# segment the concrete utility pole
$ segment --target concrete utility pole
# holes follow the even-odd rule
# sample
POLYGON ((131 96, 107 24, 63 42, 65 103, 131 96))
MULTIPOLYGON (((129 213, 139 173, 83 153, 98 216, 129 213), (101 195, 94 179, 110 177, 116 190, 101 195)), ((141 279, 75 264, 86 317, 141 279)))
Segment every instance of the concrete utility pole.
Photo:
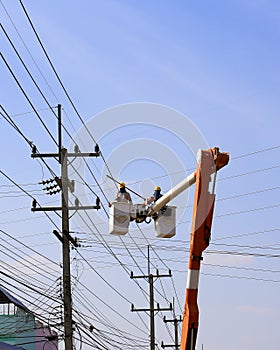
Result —
POLYGON ((69 240, 65 233, 70 231, 69 228, 69 220, 68 197, 68 180, 67 155, 67 151, 64 147, 60 152, 61 158, 61 166, 62 188, 61 196, 62 208, 62 243, 63 265, 63 280, 64 302, 64 308, 65 342, 65 349, 73 349, 73 344, 72 337, 73 333, 72 314, 72 305, 71 282, 70 259, 70 255, 69 240))
POLYGON ((69 180, 68 175, 68 158, 85 157, 97 157, 101 154, 99 151, 92 153, 82 153, 78 150, 74 153, 68 153, 67 149, 62 147, 61 120, 61 105, 58 105, 58 153, 54 153, 38 154, 36 148, 33 149, 32 158, 44 158, 48 157, 57 159, 61 165, 61 178, 56 177, 52 179, 40 182, 43 184, 55 183, 56 184, 45 188, 48 192, 48 194, 55 194, 61 191, 61 206, 57 207, 37 207, 36 200, 33 200, 33 205, 31 209, 33 212, 38 211, 61 211, 62 215, 62 229, 60 233, 55 230, 53 232, 62 244, 63 268, 63 293, 64 315, 64 328, 65 350, 73 350, 73 330, 72 307, 71 279, 70 258, 70 242, 76 247, 78 247, 78 243, 74 240, 70 234, 69 223, 69 211, 71 210, 100 209, 100 201, 97 197, 95 206, 80 206, 78 199, 74 206, 69 206, 69 188, 72 193, 74 192, 74 182, 69 180))
POLYGON ((148 275, 134 276, 132 271, 130 278, 135 279, 139 279, 141 278, 148 279, 149 285, 150 309, 145 308, 141 309, 136 309, 132 303, 131 307, 131 311, 133 312, 148 311, 150 312, 150 350, 154 350, 156 349, 155 338, 155 312, 164 311, 172 311, 172 306, 171 302, 169 308, 160 308, 159 303, 155 309, 154 302, 154 279, 160 278, 163 277, 172 277, 171 271, 169 269, 169 274, 159 274, 159 270, 156 270, 156 274, 154 275, 150 273, 150 268, 149 249, 149 245, 148 247, 148 275))
POLYGON ((178 335, 178 326, 179 322, 182 322, 182 319, 181 314, 179 318, 175 317, 174 318, 169 320, 164 316, 163 320, 166 324, 167 323, 169 322, 174 323, 175 331, 175 344, 173 345, 167 345, 162 342, 161 345, 162 348, 172 347, 176 349, 179 349, 180 347, 178 335))

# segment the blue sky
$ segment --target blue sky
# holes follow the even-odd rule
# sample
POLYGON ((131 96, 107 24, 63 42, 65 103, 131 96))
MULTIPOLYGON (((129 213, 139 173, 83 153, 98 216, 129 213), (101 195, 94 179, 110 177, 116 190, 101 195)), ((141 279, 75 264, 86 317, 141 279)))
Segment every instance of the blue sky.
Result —
MULTIPOLYGON (((132 188, 146 197, 157 183, 167 192, 171 186, 195 168, 195 151, 189 148, 193 143, 190 139, 196 130, 210 147, 217 146, 231 154, 230 164, 218 175, 217 198, 211 245, 205 255, 200 281, 199 300, 201 314, 197 350, 204 344, 204 350, 225 349, 279 349, 279 258, 261 257, 255 254, 279 254, 278 224, 279 202, 279 67, 280 3, 272 0, 184 1, 58 1, 37 2, 26 0, 24 4, 59 75, 83 118, 96 138, 114 176, 128 182, 132 188), (142 116, 137 108, 126 115, 121 105, 139 103, 152 104, 155 108, 149 120, 148 113, 142 116), (175 115, 161 117, 165 127, 160 126, 160 110, 154 106, 164 106, 175 115)), ((78 142, 85 142, 87 147, 94 147, 93 141, 81 129, 81 124, 66 98, 42 52, 18 2, 2 0, 0 5, 1 21, 52 106, 62 103, 64 124, 73 137, 82 135, 78 142), (18 36, 2 5, 3 4, 44 76, 41 76, 18 36)), ((152 244, 162 259, 174 272, 174 281, 181 304, 184 305, 188 251, 188 245, 193 193, 192 189, 171 203, 178 206, 178 223, 176 239, 167 241, 156 240, 152 226, 142 227, 145 237, 133 226, 130 236, 122 237, 144 271, 147 265, 142 253, 146 253, 147 241, 152 244), (141 251, 133 246, 135 240, 141 251)), ((28 244, 60 261, 60 245, 51 234, 54 226, 40 213, 30 214, 30 197, 7 197, 10 183, 5 178, 1 178, 0 186, 3 196, 0 201, 0 227, 28 244)), ((0 169, 20 184, 33 184, 50 176, 45 166, 31 159, 29 147, 2 117, 0 121, 2 154, 0 169)), ((1 61, 1 103, 28 138, 36 144, 41 152, 54 152, 56 147, 37 118, 28 104, 5 66, 1 61)), ((148 305, 137 287, 96 240, 89 228, 82 228, 74 215, 72 227, 78 231, 85 230, 88 247, 80 251, 106 279, 139 307, 148 305)), ((23 69, 3 34, 1 32, 1 51, 15 73, 51 132, 56 137, 56 121, 23 69)), ((90 287, 126 317, 143 328, 137 315, 130 313, 130 305, 119 298, 75 255, 73 270, 80 278, 80 282, 90 281, 90 287)), ((106 215, 92 214, 103 238, 137 274, 137 268, 118 237, 108 237, 106 215)), ((108 172, 101 158, 90 162, 93 170, 110 200, 114 199, 115 189, 106 176, 108 172)), ((59 197, 44 197, 40 186, 32 185, 23 187, 32 192, 44 206, 59 202, 59 197)), ((93 298, 92 302, 103 310, 105 315, 130 332, 135 332, 93 298)), ((158 315, 157 321, 157 339, 172 342, 158 315)), ((172 282, 163 282, 169 299, 173 297, 172 282)), ((86 178, 96 192, 100 191, 90 174, 86 173, 86 178)), ((153 255, 156 266, 163 270, 167 267, 153 255)), ((64 134, 64 145, 71 147, 69 137, 64 134)), ((50 160, 50 165, 59 173, 58 165, 50 160)), ((52 219, 59 225, 59 218, 53 214, 52 219)), ((88 201, 95 200, 87 190, 88 201)), ((77 161, 75 167, 82 167, 77 161)))

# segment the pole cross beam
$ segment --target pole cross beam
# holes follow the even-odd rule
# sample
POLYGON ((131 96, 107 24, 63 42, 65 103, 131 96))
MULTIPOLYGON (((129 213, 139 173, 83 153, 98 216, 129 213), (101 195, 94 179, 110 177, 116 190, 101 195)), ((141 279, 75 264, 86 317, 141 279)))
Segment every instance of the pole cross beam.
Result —
MULTIPOLYGON (((79 207, 73 206, 68 206, 68 210, 72 210, 76 211, 81 210, 85 210, 94 209, 99 210, 101 208, 100 205, 96 205, 92 206, 77 206, 79 207)), ((32 213, 33 212, 44 211, 62 211, 62 206, 60 207, 47 207, 31 208, 32 213)))

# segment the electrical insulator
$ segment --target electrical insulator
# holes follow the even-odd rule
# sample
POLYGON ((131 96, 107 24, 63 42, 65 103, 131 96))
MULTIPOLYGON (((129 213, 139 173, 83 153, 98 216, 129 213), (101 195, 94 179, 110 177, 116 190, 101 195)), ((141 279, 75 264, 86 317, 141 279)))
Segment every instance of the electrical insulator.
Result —
POLYGON ((59 193, 61 190, 62 189, 56 189, 58 190, 51 191, 46 194, 53 195, 59 193))
POLYGON ((79 153, 80 151, 79 146, 76 144, 74 147, 74 153, 79 153))
POLYGON ((48 191, 49 191, 57 187, 56 183, 55 185, 45 187, 45 188, 42 189, 48 191))
POLYGON ((40 184, 44 184, 42 185, 48 184, 54 182, 54 179, 50 179, 48 180, 44 180, 40 182, 38 183, 40 184))
POLYGON ((56 177, 54 179, 59 187, 62 188, 62 183, 61 179, 62 178, 56 177))
POLYGON ((100 199, 98 196, 96 199, 96 206, 99 207, 100 205, 100 199))
POLYGON ((72 180, 70 182, 69 180, 68 186, 72 194, 73 192, 74 194, 75 188, 75 182, 76 181, 72 180))
POLYGON ((99 145, 97 144, 96 144, 94 149, 95 151, 95 153, 99 153, 100 151, 99 145))
POLYGON ((79 205, 80 203, 78 198, 75 198, 75 206, 78 207, 79 207, 79 205))

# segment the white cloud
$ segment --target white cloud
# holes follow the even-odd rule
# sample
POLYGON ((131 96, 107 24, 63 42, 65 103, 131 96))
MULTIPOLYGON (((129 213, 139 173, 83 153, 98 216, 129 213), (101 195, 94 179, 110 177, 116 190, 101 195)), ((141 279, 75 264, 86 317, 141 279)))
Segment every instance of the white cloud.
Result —
POLYGON ((272 314, 273 311, 272 308, 259 306, 255 305, 242 305, 238 306, 238 311, 244 313, 249 314, 247 313, 252 314, 262 315, 265 314, 272 314))
POLYGON ((247 266, 252 265, 255 261, 254 257, 250 256, 229 255, 225 254, 212 254, 206 252, 204 256, 204 262, 208 264, 221 265, 225 266, 225 265, 234 267, 247 266))

